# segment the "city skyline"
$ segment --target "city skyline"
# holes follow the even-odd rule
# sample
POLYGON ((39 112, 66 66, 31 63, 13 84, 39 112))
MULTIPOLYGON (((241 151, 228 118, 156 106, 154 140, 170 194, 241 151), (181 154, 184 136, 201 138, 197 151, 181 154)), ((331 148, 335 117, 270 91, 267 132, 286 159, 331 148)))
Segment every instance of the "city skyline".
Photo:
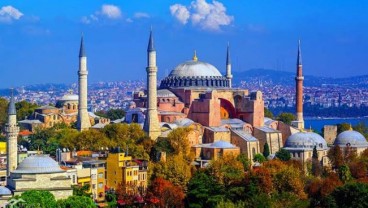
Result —
POLYGON ((342 77, 365 74, 365 63, 361 61, 368 56, 366 39, 368 32, 364 27, 368 22, 367 14, 363 12, 368 7, 368 3, 361 2, 353 4, 341 1, 297 1, 272 2, 260 1, 234 2, 224 0, 218 1, 199 0, 191 1, 160 1, 159 5, 153 1, 146 0, 137 2, 99 1, 62 2, 38 1, 3 1, 0 5, 0 57, 3 75, 0 84, 0 88, 40 83, 75 83, 78 66, 79 41, 82 32, 85 36, 86 52, 89 62, 90 82, 105 81, 136 80, 145 78, 146 52, 147 36, 152 25, 154 31, 157 51, 158 71, 158 78, 163 78, 178 64, 191 58, 195 49, 200 60, 211 63, 218 68, 221 73, 225 74, 226 49, 227 43, 230 42, 233 64, 233 71, 243 71, 253 68, 270 68, 288 71, 294 71, 296 63, 297 42, 300 38, 302 42, 304 72, 307 75, 313 74, 323 76, 342 77))

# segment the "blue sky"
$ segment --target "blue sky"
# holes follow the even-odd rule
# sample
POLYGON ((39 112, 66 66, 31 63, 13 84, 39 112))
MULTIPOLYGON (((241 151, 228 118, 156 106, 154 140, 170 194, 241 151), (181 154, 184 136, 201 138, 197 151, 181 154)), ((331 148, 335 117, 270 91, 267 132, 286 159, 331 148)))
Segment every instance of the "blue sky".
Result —
POLYGON ((178 1, 166 0, 127 0, 113 1, 91 0, 1 0, 0 5, 0 88, 39 83, 72 83, 77 81, 78 55, 80 35, 84 33, 88 62, 89 82, 145 79, 146 51, 149 29, 153 26, 158 59, 159 77, 163 77, 178 64, 193 57, 193 50, 197 50, 199 59, 215 65, 221 72, 225 71, 226 42, 230 42, 234 72, 255 68, 270 68, 287 71, 295 71, 297 40, 301 38, 304 69, 305 74, 338 77, 367 74, 368 42, 368 1, 316 0, 224 0, 214 1, 208 0, 178 1))

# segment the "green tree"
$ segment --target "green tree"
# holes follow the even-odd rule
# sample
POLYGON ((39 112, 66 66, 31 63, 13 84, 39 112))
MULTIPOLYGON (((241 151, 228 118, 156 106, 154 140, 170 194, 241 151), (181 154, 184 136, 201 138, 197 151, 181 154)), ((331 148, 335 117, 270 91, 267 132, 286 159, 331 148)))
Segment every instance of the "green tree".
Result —
POLYGON ((90 185, 88 184, 84 184, 86 185, 80 186, 76 185, 72 186, 73 191, 73 195, 76 196, 81 196, 90 197, 91 195, 91 193, 89 193, 90 187, 90 185))
POLYGON ((268 143, 266 142, 264 145, 263 155, 266 159, 270 154, 270 151, 268 143))
POLYGON ((185 128, 177 128, 172 131, 168 134, 167 138, 170 144, 174 151, 173 153, 176 154, 182 153, 184 156, 188 156, 188 155, 190 151, 190 146, 188 138, 188 134, 190 133, 191 129, 187 127, 183 127, 185 128))
POLYGON ((8 103, 8 101, 4 98, 0 98, 0 126, 2 130, 7 120, 8 103))
POLYGON ((336 188, 332 193, 331 195, 335 202, 335 207, 348 208, 359 208, 368 207, 368 184, 362 183, 348 183, 344 185, 344 186, 336 188))
POLYGON ((283 161, 287 161, 291 159, 291 157, 290 152, 283 148, 282 148, 277 152, 276 152, 275 156, 279 159, 283 161))
POLYGON ((27 207, 43 208, 56 207, 57 207, 56 201, 54 195, 48 191, 31 190, 23 192, 20 196, 18 196, 16 197, 24 200, 27 207))
POLYGON ((99 111, 95 113, 97 115, 102 117, 109 118, 111 120, 115 120, 120 119, 124 117, 126 113, 124 110, 120 109, 110 109, 107 111, 99 111))
POLYGON ((358 124, 353 127, 353 129, 359 132, 364 135, 365 138, 368 138, 368 126, 364 123, 366 122, 359 122, 358 124))
POLYGON ((249 171, 251 166, 251 161, 247 158, 246 154, 242 153, 237 156, 237 160, 243 164, 244 171, 249 171))
POLYGON ((286 124, 290 125, 292 121, 296 120, 296 118, 294 114, 290 113, 282 113, 278 115, 277 120, 284 122, 286 124))
POLYGON ((337 134, 340 134, 341 132, 349 130, 351 127, 352 126, 348 123, 340 123, 342 124, 337 124, 337 134))
POLYGON ((339 169, 344 163, 344 159, 341 148, 337 145, 336 145, 329 149, 327 155, 332 165, 332 168, 337 169, 339 169))
POLYGON ((33 113, 35 109, 39 107, 38 105, 34 103, 30 103, 24 100, 15 104, 17 111, 17 118, 18 120, 22 120, 26 118, 32 114, 33 113))
POLYGON ((188 190, 187 195, 188 207, 213 207, 224 198, 224 194, 225 190, 223 186, 218 183, 212 176, 205 171, 199 170, 201 171, 196 172, 194 176, 191 179, 188 184, 188 190))
POLYGON ((345 165, 343 165, 339 167, 338 171, 341 182, 342 180, 345 183, 351 180, 352 178, 351 172, 350 171, 349 166, 345 165))
POLYGON ((272 112, 267 108, 265 106, 264 111, 264 116, 269 118, 272 119, 274 118, 274 116, 272 112))
POLYGON ((262 163, 266 161, 266 158, 261 154, 258 154, 254 155, 253 161, 256 162, 262 163))
POLYGON ((60 208, 95 208, 96 206, 92 199, 90 197, 82 196, 71 196, 66 199, 58 200, 57 203, 57 207, 60 208))

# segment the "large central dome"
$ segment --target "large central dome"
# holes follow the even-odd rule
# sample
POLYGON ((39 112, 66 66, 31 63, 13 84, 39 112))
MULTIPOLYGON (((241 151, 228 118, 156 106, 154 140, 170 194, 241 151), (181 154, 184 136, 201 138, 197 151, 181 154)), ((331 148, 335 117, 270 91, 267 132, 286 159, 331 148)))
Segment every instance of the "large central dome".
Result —
POLYGON ((222 76, 220 72, 212 65, 211 64, 199 61, 195 61, 191 60, 178 65, 170 74, 169 76, 178 77, 205 77, 212 76, 210 77, 222 76))
POLYGON ((229 81, 219 72, 217 68, 210 64, 205 62, 199 61, 195 53, 193 60, 184 62, 175 67, 171 72, 168 77, 162 80, 160 87, 161 89, 170 88, 181 88, 185 87, 206 88, 222 88, 229 87, 229 81))

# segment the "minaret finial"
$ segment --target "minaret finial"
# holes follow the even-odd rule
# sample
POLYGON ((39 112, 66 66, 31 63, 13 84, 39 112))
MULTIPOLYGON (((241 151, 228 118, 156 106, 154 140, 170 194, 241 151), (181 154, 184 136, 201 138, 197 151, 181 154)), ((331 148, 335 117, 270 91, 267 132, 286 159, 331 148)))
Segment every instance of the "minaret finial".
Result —
POLYGON ((148 52, 151 51, 155 51, 154 46, 153 34, 152 25, 151 24, 150 33, 149 41, 147 50, 148 52))
POLYGON ((349 125, 349 131, 353 131, 353 129, 351 123, 349 125))
POLYGON ((84 38, 83 31, 81 35, 81 39, 80 48, 79 57, 86 57, 86 55, 84 45, 84 38))
POLYGON ((194 50, 194 54, 192 60, 194 61, 198 61, 198 59, 197 55, 196 50, 194 50))
POLYGON ((297 65, 302 65, 302 61, 301 48, 301 42, 299 38, 298 43, 298 52, 297 61, 297 65))

